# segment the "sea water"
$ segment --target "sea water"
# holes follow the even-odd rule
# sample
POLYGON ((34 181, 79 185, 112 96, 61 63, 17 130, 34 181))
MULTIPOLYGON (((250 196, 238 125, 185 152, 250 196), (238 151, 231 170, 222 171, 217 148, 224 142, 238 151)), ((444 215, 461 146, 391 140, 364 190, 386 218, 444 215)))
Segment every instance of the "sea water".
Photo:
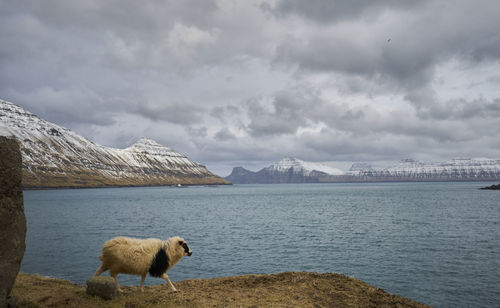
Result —
MULTIPOLYGON (((179 188, 165 187, 24 191, 25 207, 28 226, 26 251, 20 271, 67 279, 83 285, 100 265, 98 258, 103 243, 112 237, 121 236, 166 238, 177 235, 185 238, 193 252, 192 257, 186 257, 167 273, 173 281, 188 279, 290 271, 334 272, 349 275, 392 293, 438 307, 500 307, 500 192, 477 189, 492 183, 463 182, 459 183, 391 183, 248 185, 179 188)), ((140 285, 140 276, 119 275, 119 283, 126 285, 140 285)), ((166 283, 160 279, 147 277, 146 284, 166 283)))

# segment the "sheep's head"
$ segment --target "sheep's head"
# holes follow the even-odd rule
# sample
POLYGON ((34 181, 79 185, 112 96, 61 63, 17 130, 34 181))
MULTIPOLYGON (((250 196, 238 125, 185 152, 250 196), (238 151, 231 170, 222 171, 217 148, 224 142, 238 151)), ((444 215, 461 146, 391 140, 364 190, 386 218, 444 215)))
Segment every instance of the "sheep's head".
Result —
POLYGON ((183 254, 186 256, 190 256, 192 255, 192 251, 189 248, 186 242, 182 239, 181 238, 178 242, 178 246, 179 245, 182 250, 183 248, 183 254))

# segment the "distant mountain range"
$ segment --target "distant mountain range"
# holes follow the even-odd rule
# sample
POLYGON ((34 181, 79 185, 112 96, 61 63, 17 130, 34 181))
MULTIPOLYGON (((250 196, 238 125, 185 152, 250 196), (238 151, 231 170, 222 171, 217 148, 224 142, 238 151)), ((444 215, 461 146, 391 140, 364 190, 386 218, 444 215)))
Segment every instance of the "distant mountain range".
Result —
POLYGON ((122 149, 111 148, 96 144, 67 129, 46 121, 12 103, 0 99, 0 135, 13 137, 20 142, 23 161, 23 187, 28 188, 89 187, 124 186, 143 186, 189 184, 231 184, 225 180, 213 174, 204 166, 191 160, 179 153, 150 139, 143 138, 128 148, 122 149))
POLYGON ((389 168, 374 168, 368 163, 354 163, 348 172, 322 165, 303 161, 295 158, 286 158, 256 172, 247 170, 242 167, 236 167, 229 176, 224 178, 236 184, 265 183, 308 183, 331 182, 380 182, 385 181, 389 182, 400 181, 477 181, 500 180, 500 160, 460 158, 444 162, 434 163, 421 162, 411 159, 404 159, 389 168))
POLYGON ((324 165, 316 163, 307 162, 296 158, 287 157, 259 171, 255 172, 245 169, 242 167, 235 167, 230 175, 224 178, 227 180, 236 184, 241 184, 260 183, 264 184, 281 183, 315 183, 320 182, 320 179, 331 176, 339 176, 345 174, 341 170, 324 165))
POLYGON ((403 159, 398 163, 388 168, 372 168, 368 163, 362 166, 358 165, 353 165, 348 173, 349 176, 369 180, 389 181, 392 180, 415 181, 469 181, 500 180, 500 160, 488 159, 457 158, 444 162, 439 162, 435 163, 427 162, 423 162, 411 159, 403 159))

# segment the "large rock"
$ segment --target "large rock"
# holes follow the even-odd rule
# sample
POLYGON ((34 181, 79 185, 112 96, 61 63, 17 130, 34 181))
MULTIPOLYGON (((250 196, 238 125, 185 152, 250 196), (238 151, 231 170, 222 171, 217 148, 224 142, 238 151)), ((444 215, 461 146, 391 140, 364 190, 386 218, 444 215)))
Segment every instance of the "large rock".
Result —
POLYGON ((0 136, 0 244, 0 305, 6 305, 6 299, 10 293, 18 273, 25 250, 26 222, 23 203, 23 196, 21 183, 22 177, 22 163, 21 154, 18 143, 14 140, 6 137, 0 136))
POLYGON ((500 190, 500 184, 496 184, 498 185, 492 185, 487 187, 483 187, 479 189, 488 190, 500 190))
POLYGON ((117 296, 117 289, 116 284, 113 278, 108 276, 95 276, 87 279, 87 294, 94 296, 98 296, 104 299, 110 300, 117 296))

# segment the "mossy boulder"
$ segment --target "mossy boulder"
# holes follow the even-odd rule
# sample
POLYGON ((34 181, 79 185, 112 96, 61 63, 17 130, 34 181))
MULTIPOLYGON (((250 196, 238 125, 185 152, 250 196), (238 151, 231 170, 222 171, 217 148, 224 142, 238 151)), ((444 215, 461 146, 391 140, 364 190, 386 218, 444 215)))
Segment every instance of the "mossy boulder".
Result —
POLYGON ((110 300, 116 297, 117 293, 117 289, 116 284, 113 278, 108 276, 95 276, 87 279, 87 287, 86 291, 88 295, 94 296, 98 296, 106 300, 110 300))

